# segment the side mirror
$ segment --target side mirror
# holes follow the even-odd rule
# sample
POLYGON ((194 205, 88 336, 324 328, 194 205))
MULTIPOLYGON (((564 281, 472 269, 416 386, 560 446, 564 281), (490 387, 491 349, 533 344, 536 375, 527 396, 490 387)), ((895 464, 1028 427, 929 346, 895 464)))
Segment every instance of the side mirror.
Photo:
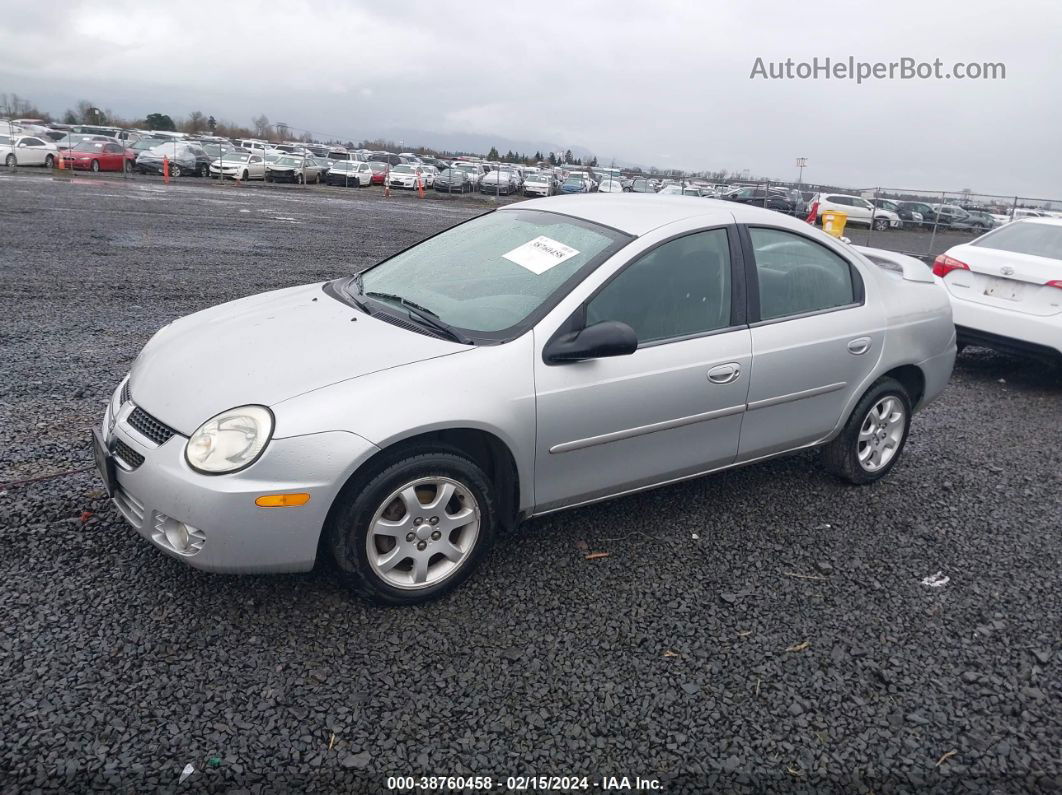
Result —
POLYGON ((603 321, 574 332, 560 333, 548 342, 542 356, 546 362, 553 364, 632 354, 637 350, 638 342, 636 334, 630 326, 620 321, 603 321))

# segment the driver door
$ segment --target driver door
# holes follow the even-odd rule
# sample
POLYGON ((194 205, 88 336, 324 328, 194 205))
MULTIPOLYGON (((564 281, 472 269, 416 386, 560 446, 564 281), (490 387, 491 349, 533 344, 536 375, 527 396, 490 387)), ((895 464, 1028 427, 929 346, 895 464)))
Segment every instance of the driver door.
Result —
POLYGON ((536 356, 537 430, 535 482, 536 510, 540 512, 724 466, 736 458, 749 381, 752 352, 750 331, 744 323, 744 309, 734 298, 743 294, 733 286, 740 276, 731 263, 732 230, 718 228, 691 233, 665 242, 634 259, 585 303, 586 325, 617 320, 632 326, 640 342, 634 354, 551 365, 536 356))

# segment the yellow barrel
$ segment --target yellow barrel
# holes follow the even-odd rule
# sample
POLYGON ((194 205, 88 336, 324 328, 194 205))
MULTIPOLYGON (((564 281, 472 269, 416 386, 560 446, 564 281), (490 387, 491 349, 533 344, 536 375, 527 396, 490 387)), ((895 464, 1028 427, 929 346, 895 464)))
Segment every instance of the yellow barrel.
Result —
POLYGON ((843 237, 845 227, 847 219, 847 214, 839 211, 831 211, 822 212, 822 228, 826 233, 838 238, 843 237))

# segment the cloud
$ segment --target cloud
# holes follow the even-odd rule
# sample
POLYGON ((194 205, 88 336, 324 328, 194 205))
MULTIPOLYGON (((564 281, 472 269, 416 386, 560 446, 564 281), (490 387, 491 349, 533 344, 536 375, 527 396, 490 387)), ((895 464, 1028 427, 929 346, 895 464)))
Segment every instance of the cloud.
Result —
POLYGON ((884 6, 827 0, 810 5, 776 0, 739 4, 658 0, 501 4, 491 0, 386 3, 157 1, 55 2, 36 8, 14 0, 0 0, 0 85, 59 111, 83 97, 131 116, 158 110, 180 116, 194 110, 245 122, 260 113, 321 134, 356 140, 396 128, 476 133, 581 146, 606 156, 692 168, 750 169, 754 173, 795 177, 795 157, 809 158, 805 179, 859 186, 971 188, 1004 192, 1054 192, 1062 181, 1062 164, 1052 156, 1062 132, 1058 69, 1049 36, 1062 22, 1062 6, 1041 0, 1025 4, 1001 26, 998 3, 979 0, 927 4, 897 0, 884 6), (749 80, 753 61, 849 57, 865 60, 1003 61, 1007 66, 1006 81, 921 81, 749 80))

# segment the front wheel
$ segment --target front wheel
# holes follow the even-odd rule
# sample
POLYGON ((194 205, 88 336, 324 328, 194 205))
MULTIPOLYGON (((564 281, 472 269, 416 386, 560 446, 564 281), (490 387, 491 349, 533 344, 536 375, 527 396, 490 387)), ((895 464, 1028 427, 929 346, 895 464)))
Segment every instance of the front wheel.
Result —
POLYGON ((197 175, 201 177, 206 177, 210 176, 209 167, 208 165, 203 165, 198 168, 197 175))
POLYGON ((92 160, 90 168, 92 172, 96 173, 100 171, 100 164, 98 160, 92 160))
POLYGON ((840 435, 822 449, 822 459, 825 469, 838 477, 858 485, 870 484, 885 476, 895 465, 901 456, 909 430, 911 417, 911 399, 904 386, 892 378, 882 378, 871 387, 856 406, 840 435))
POLYGON ((492 544, 497 513, 492 489, 484 472, 477 465, 456 451, 444 449, 421 449, 384 468, 365 482, 355 483, 341 495, 328 529, 329 544, 337 567, 359 593, 379 603, 398 605, 411 604, 434 599, 456 588, 473 572, 492 544))
POLYGON ((242 181, 247 182, 249 179, 249 171, 245 169, 242 173, 241 178, 242 181))
POLYGON ((16 166, 16 158, 14 154, 10 154, 6 156, 5 162, 7 166, 12 168, 16 166))
POLYGON ((296 184, 303 184, 304 180, 304 176, 302 174, 298 174, 296 175, 295 176, 295 180, 294 180, 296 184))
POLYGON ((171 164, 169 167, 169 173, 171 177, 180 177, 182 172, 180 166, 176 164, 171 164))
POLYGON ((129 160, 124 160, 124 172, 128 174, 133 172, 133 162, 129 160))

